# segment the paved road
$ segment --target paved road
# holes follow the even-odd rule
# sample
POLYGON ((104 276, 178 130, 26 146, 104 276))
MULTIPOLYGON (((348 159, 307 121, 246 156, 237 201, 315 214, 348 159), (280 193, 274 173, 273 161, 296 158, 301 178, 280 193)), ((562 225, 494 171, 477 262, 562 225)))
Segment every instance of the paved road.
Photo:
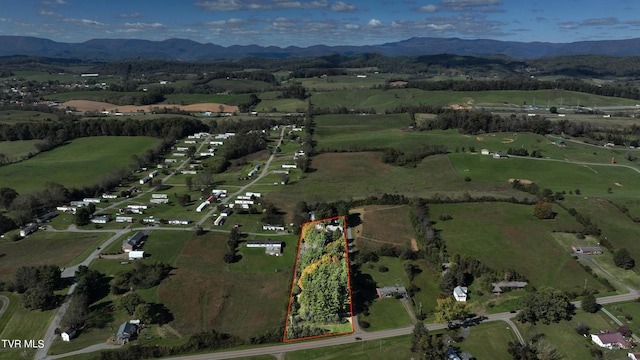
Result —
POLYGON ((0 295, 0 301, 2 302, 2 306, 0 308, 0 318, 2 315, 6 310, 9 304, 9 298, 3 295, 0 295))
POLYGON ((621 281, 604 269, 588 255, 586 254, 572 253, 571 256, 576 256, 586 261, 598 269, 608 277, 609 279, 622 287, 626 288, 629 292, 632 292, 636 290, 632 288, 621 281))

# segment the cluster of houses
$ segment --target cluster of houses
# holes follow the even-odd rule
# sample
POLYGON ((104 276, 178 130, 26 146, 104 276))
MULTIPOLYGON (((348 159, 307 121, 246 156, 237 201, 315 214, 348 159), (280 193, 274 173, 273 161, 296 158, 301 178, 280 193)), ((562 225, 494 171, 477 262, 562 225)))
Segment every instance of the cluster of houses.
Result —
POLYGON ((144 177, 139 180, 139 184, 143 185, 144 184, 148 182, 152 179, 159 174, 158 170, 152 170, 148 175, 144 177))

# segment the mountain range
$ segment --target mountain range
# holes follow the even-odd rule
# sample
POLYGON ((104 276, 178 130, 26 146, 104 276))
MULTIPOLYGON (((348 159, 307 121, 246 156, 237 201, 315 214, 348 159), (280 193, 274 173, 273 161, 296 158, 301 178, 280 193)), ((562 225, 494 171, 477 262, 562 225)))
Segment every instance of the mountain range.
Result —
POLYGON ((162 41, 155 41, 135 39, 95 39, 80 43, 71 43, 57 42, 47 39, 22 36, 0 36, 0 56, 9 56, 22 55, 107 61, 131 59, 145 59, 191 61, 230 59, 237 59, 252 56, 274 58, 301 57, 315 57, 335 54, 354 55, 369 53, 376 53, 388 56, 408 56, 446 54, 474 56, 494 56, 499 55, 517 59, 530 59, 566 55, 583 55, 640 56, 640 38, 617 40, 585 41, 566 43, 500 41, 484 39, 472 40, 453 38, 434 38, 416 37, 401 41, 376 45, 354 46, 334 46, 318 45, 307 47, 290 46, 283 48, 274 46, 244 45, 235 45, 226 47, 209 43, 204 44, 185 39, 170 39, 162 41))

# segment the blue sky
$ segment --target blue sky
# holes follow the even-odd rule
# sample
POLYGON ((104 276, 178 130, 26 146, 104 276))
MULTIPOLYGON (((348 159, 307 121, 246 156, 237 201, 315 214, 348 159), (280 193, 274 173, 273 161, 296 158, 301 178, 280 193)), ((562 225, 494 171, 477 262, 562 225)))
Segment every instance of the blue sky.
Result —
POLYGON ((587 40, 623 39, 640 37, 640 2, 636 0, 568 0, 545 1, 499 0, 346 0, 342 1, 324 0, 295 1, 289 0, 20 0, 0 0, 0 35, 20 35, 46 38, 63 42, 81 42, 96 38, 132 38, 154 40, 180 38, 226 46, 255 44, 269 46, 354 45, 378 44, 416 37, 456 37, 468 39, 489 39, 532 42, 537 41, 560 43, 587 40))

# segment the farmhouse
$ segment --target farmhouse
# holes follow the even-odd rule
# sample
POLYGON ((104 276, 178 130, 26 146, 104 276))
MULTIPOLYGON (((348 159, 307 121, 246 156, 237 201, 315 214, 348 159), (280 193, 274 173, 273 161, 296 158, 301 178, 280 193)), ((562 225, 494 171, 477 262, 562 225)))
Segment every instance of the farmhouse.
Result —
POLYGON ((138 333, 138 328, 136 325, 129 322, 123 322, 119 328, 116 337, 118 342, 123 345, 130 341, 132 339, 136 337, 138 333))
POLYGON ((632 360, 640 360, 640 352, 634 352, 632 353, 628 353, 628 358, 632 360))
POLYGON ((95 224, 105 224, 109 222, 110 220, 109 216, 95 216, 97 217, 93 217, 90 221, 95 224))
POLYGON ((408 295, 407 291, 405 287, 395 286, 385 286, 387 287, 380 288, 376 288, 376 292, 380 299, 381 298, 385 298, 394 297, 394 296, 406 298, 408 295))
POLYGON ((576 246, 575 246, 572 246, 572 250, 574 253, 583 254, 599 255, 603 253, 602 249, 599 247, 576 246))
POLYGON ((69 328, 61 333, 61 339, 64 341, 68 342, 75 337, 77 333, 75 329, 71 328, 69 328))
POLYGON ((468 297, 468 288, 466 287, 458 286, 454 288, 453 293, 455 299, 459 302, 466 302, 468 297))
POLYGON ((20 236, 23 237, 35 232, 38 228, 38 225, 34 223, 30 223, 28 224, 20 230, 20 236))
POLYGON ((612 350, 615 349, 630 349, 631 345, 622 335, 620 332, 601 331, 599 334, 591 334, 591 338, 594 343, 599 346, 605 348, 612 350))
POLYGON ((279 256, 282 252, 282 241, 266 240, 250 240, 245 243, 248 248, 255 247, 265 247, 265 253, 271 255, 279 256))
POLYGON ((500 282, 492 283, 492 292, 495 293, 501 293, 503 292, 503 288, 514 289, 520 289, 525 287, 528 283, 526 282, 510 281, 512 282, 506 281, 502 281, 500 282))
POLYGON ((123 240, 122 250, 127 253, 131 251, 133 251, 139 248, 143 243, 147 236, 146 233, 142 232, 138 232, 132 236, 128 237, 127 239, 123 240))
POLYGON ((191 221, 190 219, 182 218, 173 218, 169 220, 168 219, 168 224, 175 225, 187 225, 192 222, 191 221))
POLYGON ((262 226, 263 231, 264 230, 279 231, 283 231, 285 230, 285 226, 281 225, 272 225, 266 224, 262 226))

